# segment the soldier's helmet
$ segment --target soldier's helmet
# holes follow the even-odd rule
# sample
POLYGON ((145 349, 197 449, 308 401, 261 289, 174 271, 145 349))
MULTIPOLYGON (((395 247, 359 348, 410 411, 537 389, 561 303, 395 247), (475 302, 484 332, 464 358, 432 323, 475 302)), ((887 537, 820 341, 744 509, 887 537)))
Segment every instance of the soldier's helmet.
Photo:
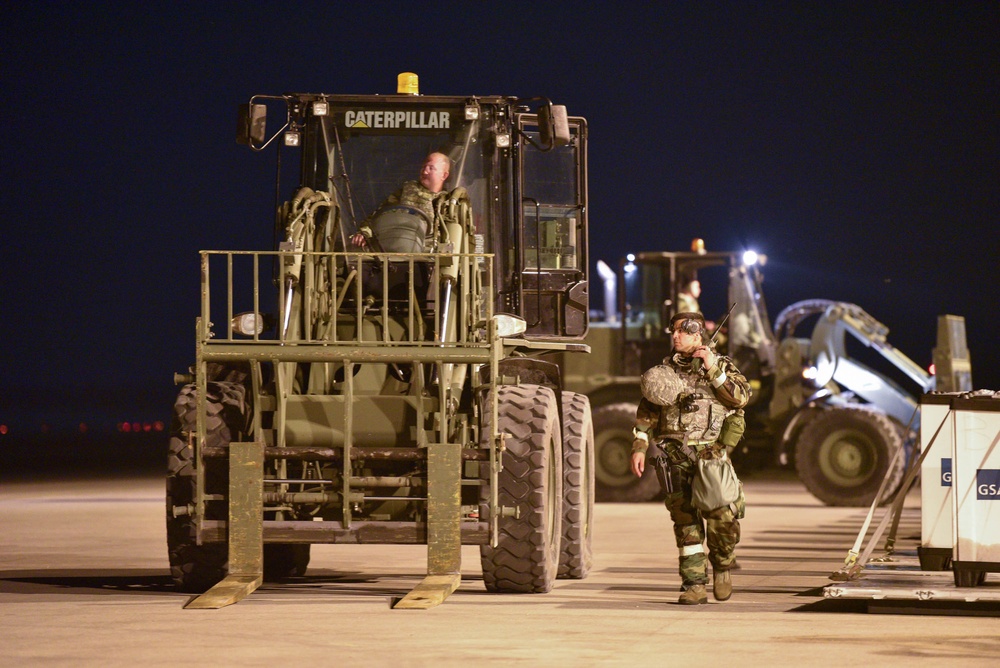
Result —
POLYGON ((646 371, 640 378, 640 387, 643 397, 655 405, 668 406, 676 402, 678 394, 686 389, 684 381, 679 377, 674 368, 668 365, 657 365, 646 371))

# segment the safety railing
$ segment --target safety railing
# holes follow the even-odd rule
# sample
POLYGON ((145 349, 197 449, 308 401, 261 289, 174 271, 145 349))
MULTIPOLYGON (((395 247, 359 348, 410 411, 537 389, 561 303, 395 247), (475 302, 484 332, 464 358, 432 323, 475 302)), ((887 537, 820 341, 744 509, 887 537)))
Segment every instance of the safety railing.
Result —
POLYGON ((493 317, 492 254, 421 254, 271 251, 201 251, 201 311, 199 341, 202 346, 329 346, 342 343, 358 347, 415 346, 437 347, 486 345, 488 322, 493 317), (242 334, 233 319, 244 313, 255 326, 250 333, 242 334), (361 326, 366 320, 381 324, 377 327, 361 326))

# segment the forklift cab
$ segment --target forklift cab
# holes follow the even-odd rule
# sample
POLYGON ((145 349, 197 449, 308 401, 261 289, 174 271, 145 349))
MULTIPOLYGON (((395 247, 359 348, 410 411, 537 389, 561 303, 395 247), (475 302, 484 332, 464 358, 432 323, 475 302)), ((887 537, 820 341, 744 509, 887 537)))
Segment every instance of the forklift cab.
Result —
POLYGON ((750 252, 646 252, 627 257, 621 264, 618 286, 618 312, 622 314, 621 324, 626 352, 626 373, 640 374, 649 367, 660 363, 672 350, 670 319, 679 309, 679 294, 691 280, 698 280, 702 287, 700 306, 715 340, 718 352, 730 356, 748 379, 756 379, 773 374, 776 342, 768 316, 761 285, 761 258, 750 252))

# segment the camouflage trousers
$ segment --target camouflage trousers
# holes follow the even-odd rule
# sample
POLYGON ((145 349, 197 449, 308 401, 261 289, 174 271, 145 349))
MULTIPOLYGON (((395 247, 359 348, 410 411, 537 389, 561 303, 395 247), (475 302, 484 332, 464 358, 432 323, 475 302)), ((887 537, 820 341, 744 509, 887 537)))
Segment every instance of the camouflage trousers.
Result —
POLYGON ((699 510, 691 504, 692 495, 691 484, 696 470, 694 462, 680 450, 667 447, 666 452, 672 472, 675 490, 667 493, 664 503, 671 516, 677 546, 680 552, 679 561, 679 572, 684 586, 708 583, 707 562, 711 562, 714 570, 723 571, 731 568, 735 560, 735 548, 740 539, 740 524, 731 507, 725 506, 709 512, 699 510), (702 546, 707 543, 708 556, 702 546))

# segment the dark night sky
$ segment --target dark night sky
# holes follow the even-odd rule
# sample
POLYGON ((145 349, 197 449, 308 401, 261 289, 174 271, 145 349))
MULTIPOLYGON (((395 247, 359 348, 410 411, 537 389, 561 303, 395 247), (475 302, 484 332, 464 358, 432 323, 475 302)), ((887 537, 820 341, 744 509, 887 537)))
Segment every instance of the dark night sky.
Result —
POLYGON ((966 316, 976 386, 1000 390, 1000 364, 994 351, 1000 319, 997 313, 1000 95, 1000 3, 931 3, 652 3, 438 2, 432 3, 13 3, 0 10, 3 44, 2 209, 0 422, 53 421, 98 413, 112 422, 132 416, 169 417, 173 375, 193 361, 199 248, 270 249, 273 157, 254 154, 234 142, 236 106, 258 92, 393 93, 398 71, 417 72, 423 93, 546 95, 591 123, 590 178, 592 256, 612 261, 630 250, 684 250, 695 235, 716 251, 752 246, 769 256, 766 285, 771 315, 799 299, 826 298, 856 302, 891 328, 889 340, 923 366, 929 363, 938 312, 966 316))

